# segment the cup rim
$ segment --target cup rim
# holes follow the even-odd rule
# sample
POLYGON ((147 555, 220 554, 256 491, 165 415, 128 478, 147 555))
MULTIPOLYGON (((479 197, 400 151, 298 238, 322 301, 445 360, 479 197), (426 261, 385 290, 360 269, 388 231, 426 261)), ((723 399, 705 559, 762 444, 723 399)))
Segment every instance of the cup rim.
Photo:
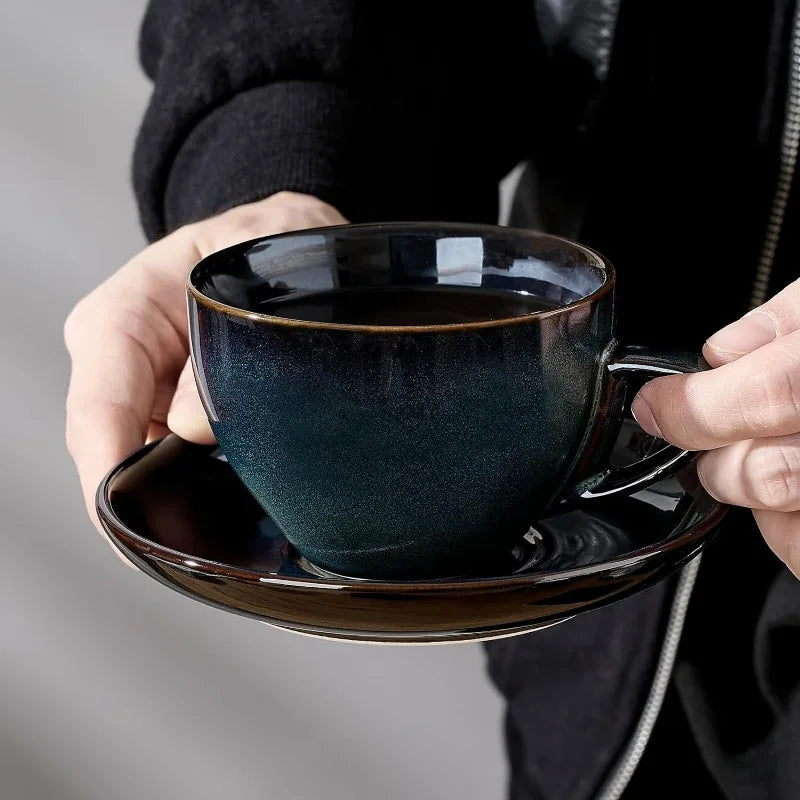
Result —
POLYGON ((316 330, 336 330, 367 333, 398 334, 405 333, 446 333, 532 323, 590 305, 610 292, 615 285, 616 273, 610 261, 595 250, 568 238, 529 229, 496 225, 453 222, 393 222, 344 224, 302 229, 253 238, 221 249, 200 259, 189 272, 185 285, 187 293, 198 303, 210 309, 236 318, 288 328, 300 328, 316 330), (343 230, 370 229, 376 234, 386 231, 426 232, 449 231, 465 233, 471 232, 479 236, 494 234, 522 235, 548 241, 578 250, 590 258, 603 275, 603 281, 597 289, 572 303, 522 315, 473 322, 418 325, 381 325, 342 323, 293 319, 250 310, 214 299, 203 292, 195 283, 198 275, 211 259, 215 260, 232 251, 245 249, 260 243, 312 234, 326 234, 343 230))

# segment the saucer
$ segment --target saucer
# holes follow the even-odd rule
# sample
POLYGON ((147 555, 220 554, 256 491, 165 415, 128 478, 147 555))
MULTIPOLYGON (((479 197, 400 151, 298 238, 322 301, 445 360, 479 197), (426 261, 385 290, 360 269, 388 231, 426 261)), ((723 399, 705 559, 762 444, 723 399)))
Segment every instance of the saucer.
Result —
MULTIPOLYGON (((117 546, 147 575, 190 598, 285 629, 326 638, 379 643, 430 643, 488 639, 530 632, 630 595, 663 579, 693 558, 712 538, 726 510, 701 488, 694 465, 635 494, 588 501, 583 508, 537 521, 504 561, 488 560, 483 574, 442 580, 408 581, 377 581, 332 575, 305 561, 247 491, 218 449, 190 444, 172 434, 137 451, 112 470, 98 489, 97 504, 101 522, 117 546)), ((642 431, 631 428, 616 447, 617 464, 642 445, 642 431)))

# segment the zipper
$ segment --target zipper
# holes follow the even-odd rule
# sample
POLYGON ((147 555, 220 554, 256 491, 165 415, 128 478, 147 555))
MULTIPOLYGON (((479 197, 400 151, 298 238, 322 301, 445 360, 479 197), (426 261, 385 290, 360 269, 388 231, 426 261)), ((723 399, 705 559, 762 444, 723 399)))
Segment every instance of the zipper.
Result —
POLYGON ((800 2, 795 7, 792 26, 789 79, 786 98, 784 126, 781 139, 778 177, 752 290, 749 307, 751 310, 764 303, 767 297, 776 253, 784 223, 787 206, 796 168, 800 138, 800 2))
POLYGON ((640 761, 659 715, 667 691, 683 630, 690 601, 702 558, 700 554, 684 568, 675 594, 654 678, 642 713, 631 738, 617 765, 603 786, 598 796, 599 800, 618 800, 626 789, 640 761))
POLYGON ((599 17, 599 24, 597 32, 598 40, 596 50, 598 57, 598 62, 596 66, 596 76, 602 83, 607 77, 610 65, 611 53, 621 0, 603 0, 599 17))
MULTIPOLYGON (((672 673, 691 597, 703 556, 698 555, 683 571, 674 598, 654 678, 643 710, 634 732, 616 766, 600 790, 597 800, 620 800, 640 761, 660 713, 672 673)), ((784 125, 781 140, 778 178, 750 298, 750 310, 766 301, 776 253, 784 223, 800 145, 800 1, 795 6, 792 24, 789 77, 785 107, 784 125)))

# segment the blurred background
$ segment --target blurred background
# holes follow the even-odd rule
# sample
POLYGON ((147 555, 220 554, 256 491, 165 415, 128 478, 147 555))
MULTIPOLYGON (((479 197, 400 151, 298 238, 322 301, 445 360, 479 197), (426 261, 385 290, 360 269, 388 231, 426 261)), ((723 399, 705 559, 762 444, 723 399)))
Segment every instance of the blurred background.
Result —
POLYGON ((479 644, 408 648, 331 643, 300 637, 197 604, 124 567, 90 526, 63 439, 63 407, 68 375, 61 325, 73 304, 144 245, 128 180, 132 143, 149 89, 137 63, 136 42, 144 0, 42 0, 4 3, 0 9, 0 216, 4 285, 0 330, 0 422, 3 446, 0 467, 0 797, 4 800, 114 800, 176 798, 342 798, 500 800, 505 787, 500 703, 486 677, 479 644))

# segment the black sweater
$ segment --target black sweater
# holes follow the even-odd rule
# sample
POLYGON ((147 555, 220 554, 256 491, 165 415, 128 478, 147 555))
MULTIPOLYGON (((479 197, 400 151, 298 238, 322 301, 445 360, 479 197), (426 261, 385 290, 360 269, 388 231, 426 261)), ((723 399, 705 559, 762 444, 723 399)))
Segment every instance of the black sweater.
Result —
POLYGON ((136 144, 133 178, 145 230, 150 239, 182 224, 285 189, 311 193, 331 203, 352 221, 439 219, 493 222, 497 219, 497 182, 523 157, 529 103, 521 100, 514 87, 534 72, 533 15, 518 2, 495 0, 492 15, 457 15, 436 4, 414 0, 383 0, 379 3, 344 0, 232 0, 159 0, 150 4, 142 27, 141 54, 146 73, 154 80, 154 90, 136 144))
MULTIPOLYGON (((541 36, 550 3, 498 0, 473 12, 464 4, 384 0, 151 0, 142 29, 141 58, 155 88, 137 139, 133 176, 144 229, 151 240, 181 225, 284 189, 311 193, 335 205, 351 220, 430 219, 494 222, 497 217, 497 183, 516 162, 530 157, 551 180, 536 201, 548 210, 563 206, 582 177, 580 226, 566 231, 611 257, 620 275, 623 339, 698 348, 704 336, 744 311, 774 181, 775 143, 783 124, 780 76, 785 73, 791 3, 786 0, 693 8, 691 20, 672 3, 623 3, 608 85, 596 98, 592 144, 582 144, 586 117, 574 114, 569 100, 594 80, 581 61, 567 57, 565 40, 581 38, 569 29, 561 39, 541 36)), ((746 511, 736 512, 703 561, 666 704, 626 798, 688 795, 736 800, 794 800, 800 796, 800 585, 767 550, 746 511)), ((588 800, 626 743, 649 684, 675 582, 669 581, 643 594, 539 634, 489 644, 490 675, 509 701, 507 730, 514 800, 588 800)), ((772 288, 796 275, 800 252, 793 200, 772 288)))

